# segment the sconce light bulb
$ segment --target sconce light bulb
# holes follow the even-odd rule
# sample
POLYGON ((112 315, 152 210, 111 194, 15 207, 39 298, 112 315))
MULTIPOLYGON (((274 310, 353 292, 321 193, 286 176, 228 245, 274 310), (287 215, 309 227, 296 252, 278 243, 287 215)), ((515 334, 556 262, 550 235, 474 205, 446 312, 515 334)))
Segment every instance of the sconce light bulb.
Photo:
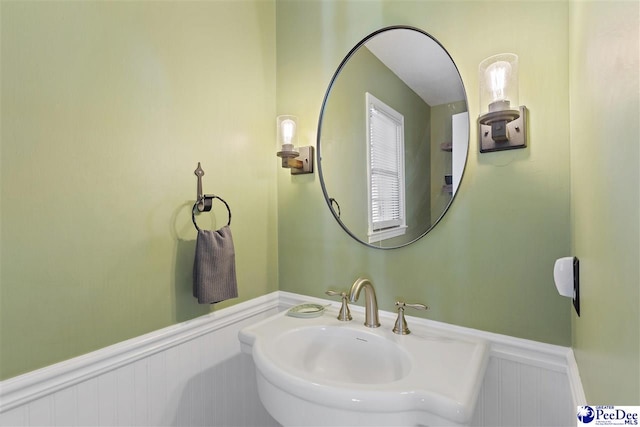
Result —
POLYGON ((286 119, 281 122, 282 136, 284 144, 291 144, 296 130, 296 123, 290 119, 286 119))
POLYGON ((512 69, 511 65, 505 61, 497 61, 489 66, 486 70, 485 75, 487 85, 490 89, 492 94, 492 102, 506 99, 506 92, 507 82, 510 80, 512 69))

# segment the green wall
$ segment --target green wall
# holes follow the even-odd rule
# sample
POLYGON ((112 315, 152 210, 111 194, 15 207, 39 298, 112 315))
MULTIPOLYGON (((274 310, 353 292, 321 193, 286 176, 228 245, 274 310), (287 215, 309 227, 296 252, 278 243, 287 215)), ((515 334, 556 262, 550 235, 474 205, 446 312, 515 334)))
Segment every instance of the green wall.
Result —
MULTIPOLYGON (((276 168, 274 151, 275 129, 275 3, 255 1, 178 2, 1 2, 1 210, 0 378, 7 378, 277 290, 276 168), (190 212, 196 193, 196 178, 193 172, 200 160, 205 171, 204 191, 222 196, 231 206, 240 298, 214 306, 199 306, 191 294, 191 275, 196 235, 190 212)), ((214 215, 201 215, 198 221, 203 228, 220 226, 227 222, 226 212, 216 204, 214 215)))
MULTIPOLYGON (((429 1, 246 1, 204 2, 0 2, 1 103, 0 378, 7 378, 236 303, 279 289, 321 296, 326 288, 347 288, 361 273, 372 277, 382 309, 391 310, 396 297, 431 305, 427 318, 562 345, 573 344, 589 403, 636 404, 640 401, 639 338, 638 87, 638 2, 543 2, 429 1), (531 111, 528 149, 478 155, 475 123, 471 124, 471 145, 467 169, 451 211, 427 237, 406 248, 390 251, 369 249, 350 239, 337 225, 323 200, 317 174, 293 177, 276 166, 274 116, 287 113, 300 116, 300 145, 314 144, 321 102, 333 72, 349 49, 371 31, 390 24, 409 24, 428 31, 446 46, 459 68, 467 90, 472 121, 478 116, 477 63, 491 54, 508 51, 520 54, 520 100, 531 111), (195 234, 189 214, 195 195, 195 165, 203 162, 205 191, 222 195, 232 206, 240 298, 214 307, 198 306, 191 296, 191 271, 195 234), (581 258, 583 316, 575 317, 568 299, 558 296, 550 276, 554 259, 573 254, 581 258), (500 33, 485 22, 502 22, 500 33)), ((226 222, 226 214, 217 207, 213 215, 198 219, 213 228, 226 222)))
POLYGON ((284 172, 278 173, 279 269, 279 289, 322 297, 327 288, 347 289, 360 274, 372 278, 382 310, 393 310, 396 299, 429 304, 430 311, 410 314, 469 327, 567 346, 571 343, 570 300, 559 296, 552 281, 553 261, 570 253, 568 34, 569 5, 564 2, 510 2, 507 8, 503 2, 398 1, 278 1, 276 6, 277 36, 277 112, 298 115, 302 136, 300 143, 313 144, 322 99, 332 74, 351 47, 374 30, 390 24, 408 24, 427 31, 445 45, 460 70, 468 94, 470 115, 474 123, 479 112, 477 68, 483 58, 502 52, 517 52, 520 57, 520 99, 530 110, 529 149, 478 155, 476 124, 471 125, 471 144, 467 168, 451 210, 427 237, 407 247, 389 251, 368 248, 351 239, 336 223, 323 199, 317 174, 293 177, 284 172), (500 32, 485 23, 501 22, 500 32))
POLYGON ((571 8, 570 60, 571 106, 572 252, 580 257, 581 293, 581 317, 572 316, 574 350, 588 401, 597 404, 638 405, 640 398, 640 233, 639 171, 640 167, 639 95, 640 7, 638 2, 575 2, 571 8))

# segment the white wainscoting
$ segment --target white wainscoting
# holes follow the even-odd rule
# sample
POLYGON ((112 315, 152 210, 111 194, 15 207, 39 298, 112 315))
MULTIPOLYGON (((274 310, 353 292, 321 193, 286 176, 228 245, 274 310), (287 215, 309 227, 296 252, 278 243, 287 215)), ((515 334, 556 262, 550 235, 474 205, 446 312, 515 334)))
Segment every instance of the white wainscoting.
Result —
MULTIPOLYGON (((115 426, 278 426, 263 408, 257 394, 254 365, 250 357, 241 353, 237 333, 241 328, 303 301, 330 302, 285 292, 277 292, 231 307, 8 380, 0 383, 0 426, 115 426)), ((575 407, 586 402, 571 349, 509 337, 407 316, 409 323, 421 323, 433 328, 480 336, 491 342, 491 357, 473 420, 473 426, 575 426, 575 407)), ((394 313, 380 312, 380 318, 392 325, 394 313)), ((362 310, 357 306, 352 306, 352 310, 362 310)))
POLYGON ((250 357, 241 353, 237 335, 240 329, 277 312, 280 304, 277 292, 176 325, 75 358, 4 381, 0 385, 0 426, 278 426, 263 408, 258 398, 253 361, 250 357))

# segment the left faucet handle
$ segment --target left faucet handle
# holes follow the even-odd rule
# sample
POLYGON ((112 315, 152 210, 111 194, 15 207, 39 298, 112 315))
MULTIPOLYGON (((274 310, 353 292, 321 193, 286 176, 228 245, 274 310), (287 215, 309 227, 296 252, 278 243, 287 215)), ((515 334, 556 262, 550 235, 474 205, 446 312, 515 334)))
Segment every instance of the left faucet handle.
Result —
POLYGON ((324 294, 331 296, 340 296, 342 299, 342 303, 337 319, 341 321, 348 321, 352 320, 352 318, 348 304, 348 295, 345 291, 340 292, 332 290, 327 290, 324 294))

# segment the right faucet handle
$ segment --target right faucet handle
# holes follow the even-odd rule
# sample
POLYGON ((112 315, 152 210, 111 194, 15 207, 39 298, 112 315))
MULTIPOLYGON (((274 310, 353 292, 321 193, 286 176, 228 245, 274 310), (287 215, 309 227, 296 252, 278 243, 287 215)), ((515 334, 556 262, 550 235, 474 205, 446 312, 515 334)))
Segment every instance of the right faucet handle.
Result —
POLYGON ((352 318, 348 304, 348 295, 345 291, 339 292, 332 290, 327 290, 324 294, 331 296, 340 296, 342 299, 342 303, 337 319, 341 321, 348 321, 352 320, 352 318))
POLYGON ((394 333, 402 335, 411 334, 404 316, 404 311, 405 307, 408 307, 420 310, 427 310, 428 308, 425 304, 411 303, 406 303, 398 300, 395 304, 398 310, 398 314, 393 330, 394 333))

